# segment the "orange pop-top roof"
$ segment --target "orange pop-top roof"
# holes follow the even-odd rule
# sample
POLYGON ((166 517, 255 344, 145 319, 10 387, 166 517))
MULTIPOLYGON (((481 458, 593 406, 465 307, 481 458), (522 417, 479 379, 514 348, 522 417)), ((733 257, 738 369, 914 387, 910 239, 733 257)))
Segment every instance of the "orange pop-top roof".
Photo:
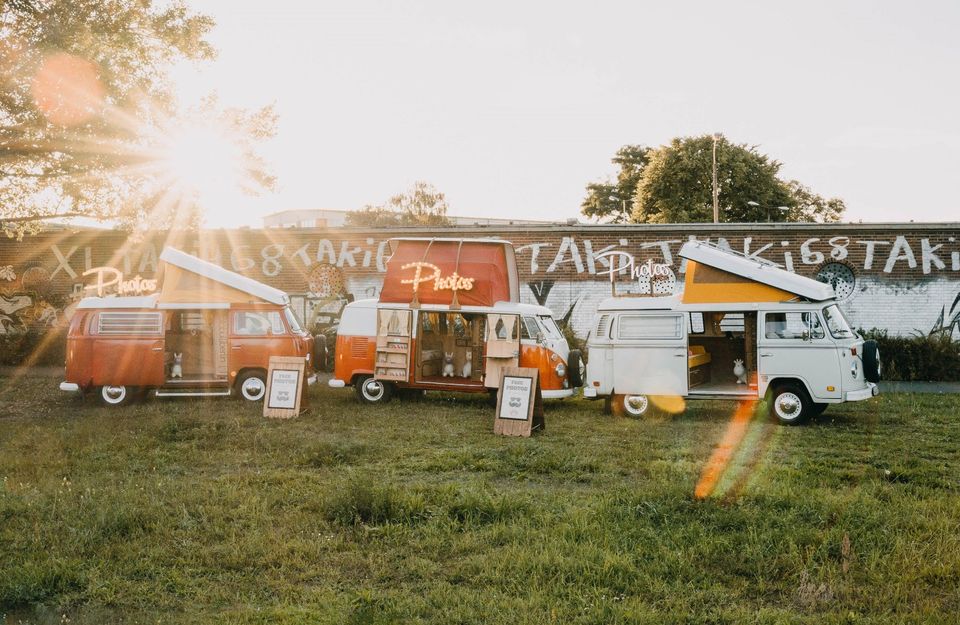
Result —
POLYGON ((415 293, 420 304, 432 304, 449 305, 454 303, 454 292, 460 305, 491 306, 498 302, 519 302, 519 283, 514 250, 510 242, 488 239, 394 239, 390 242, 393 253, 386 264, 387 270, 379 301, 387 303, 413 303, 415 293))

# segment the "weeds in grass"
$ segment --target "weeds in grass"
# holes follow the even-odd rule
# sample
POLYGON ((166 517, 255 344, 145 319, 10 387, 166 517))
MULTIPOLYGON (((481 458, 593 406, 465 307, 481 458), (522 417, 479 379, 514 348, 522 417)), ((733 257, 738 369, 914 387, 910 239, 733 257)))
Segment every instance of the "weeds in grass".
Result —
POLYGON ((322 441, 314 443, 307 444, 299 455, 301 466, 316 468, 332 467, 355 464, 360 461, 370 452, 366 445, 358 444, 322 441))
POLYGON ((327 520, 346 526, 354 525, 413 524, 424 520, 428 515, 427 502, 421 494, 390 485, 376 484, 369 475, 349 480, 326 504, 324 514, 327 520))

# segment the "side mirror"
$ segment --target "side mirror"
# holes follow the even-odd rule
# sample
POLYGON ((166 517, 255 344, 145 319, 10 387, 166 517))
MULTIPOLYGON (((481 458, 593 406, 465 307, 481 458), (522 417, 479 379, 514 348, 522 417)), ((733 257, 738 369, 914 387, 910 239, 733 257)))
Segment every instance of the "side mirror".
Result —
POLYGON ((542 344, 544 342, 545 338, 544 333, 542 332, 537 332, 535 339, 538 344, 542 344))

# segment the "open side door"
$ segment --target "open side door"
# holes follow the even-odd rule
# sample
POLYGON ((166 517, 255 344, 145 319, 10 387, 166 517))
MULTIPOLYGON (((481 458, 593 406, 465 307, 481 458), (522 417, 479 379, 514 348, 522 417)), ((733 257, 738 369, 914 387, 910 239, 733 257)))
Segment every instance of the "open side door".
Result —
POLYGON ((375 379, 394 382, 409 382, 411 364, 410 359, 412 316, 411 310, 382 308, 377 310, 377 338, 374 375, 375 379))
POLYGON ((489 313, 487 317, 486 332, 486 353, 484 385, 489 388, 499 388, 502 369, 506 367, 519 367, 520 343, 520 315, 514 314, 489 313))

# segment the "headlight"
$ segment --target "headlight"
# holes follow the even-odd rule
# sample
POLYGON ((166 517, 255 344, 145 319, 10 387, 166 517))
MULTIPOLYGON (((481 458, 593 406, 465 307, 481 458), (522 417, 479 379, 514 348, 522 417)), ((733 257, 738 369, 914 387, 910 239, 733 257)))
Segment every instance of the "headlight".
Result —
POLYGON ((851 373, 852 377, 856 378, 858 375, 858 361, 854 360, 851 364, 851 373))
POLYGON ((558 377, 563 378, 566 374, 566 366, 562 363, 558 363, 555 368, 555 371, 558 377))

